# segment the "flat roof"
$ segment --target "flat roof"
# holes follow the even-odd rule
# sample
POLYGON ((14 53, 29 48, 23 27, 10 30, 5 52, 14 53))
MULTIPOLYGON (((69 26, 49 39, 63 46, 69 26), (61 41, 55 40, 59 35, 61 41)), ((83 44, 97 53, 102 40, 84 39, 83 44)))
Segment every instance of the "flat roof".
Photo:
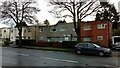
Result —
POLYGON ((120 36, 112 36, 113 38, 116 37, 120 37, 120 36))

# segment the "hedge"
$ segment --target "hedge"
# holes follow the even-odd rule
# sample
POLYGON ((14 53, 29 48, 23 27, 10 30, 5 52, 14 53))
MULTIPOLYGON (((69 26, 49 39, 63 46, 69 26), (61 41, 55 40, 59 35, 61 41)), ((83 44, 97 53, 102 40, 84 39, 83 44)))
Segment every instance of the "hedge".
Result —
MULTIPOLYGON (((35 42, 35 40, 22 40, 22 45, 31 46, 45 47, 49 47, 62 48, 74 48, 76 44, 77 45, 79 42, 75 41, 69 41, 57 42, 53 42, 41 41, 35 42)), ((92 42, 90 43, 95 43, 99 45, 101 44, 97 42, 92 42)), ((17 41, 17 43, 18 43, 18 42, 17 41)))
POLYGON ((62 44, 63 44, 63 48, 74 48, 75 46, 78 42, 76 41, 63 41, 62 44))
POLYGON ((63 44, 60 42, 50 42, 50 43, 52 47, 61 48, 63 47, 63 44))
POLYGON ((49 47, 49 45, 50 47, 49 42, 43 41, 37 41, 39 42, 35 42, 34 45, 36 46, 45 47, 49 47))
POLYGON ((60 42, 51 42, 41 41, 37 41, 39 42, 35 42, 34 45, 35 46, 46 47, 50 47, 63 48, 74 48, 74 46, 78 43, 75 41, 63 41, 62 43, 60 42))
MULTIPOLYGON (((26 39, 22 39, 22 45, 29 46, 33 46, 35 41, 35 40, 28 39, 30 40, 26 39)), ((16 45, 19 45, 19 40, 16 40, 16 45)))

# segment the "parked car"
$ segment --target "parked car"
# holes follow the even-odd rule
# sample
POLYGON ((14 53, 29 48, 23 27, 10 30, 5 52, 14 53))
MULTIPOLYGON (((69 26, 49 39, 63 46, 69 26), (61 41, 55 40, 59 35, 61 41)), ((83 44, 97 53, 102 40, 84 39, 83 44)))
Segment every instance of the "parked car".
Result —
POLYGON ((111 56, 112 55, 112 51, 108 48, 100 47, 99 45, 92 43, 80 43, 75 46, 75 50, 76 54, 84 54, 82 53, 87 54, 96 54, 100 56, 106 56, 104 55, 111 56))
POLYGON ((118 50, 119 49, 120 51, 120 42, 116 42, 115 45, 114 44, 112 48, 118 50))

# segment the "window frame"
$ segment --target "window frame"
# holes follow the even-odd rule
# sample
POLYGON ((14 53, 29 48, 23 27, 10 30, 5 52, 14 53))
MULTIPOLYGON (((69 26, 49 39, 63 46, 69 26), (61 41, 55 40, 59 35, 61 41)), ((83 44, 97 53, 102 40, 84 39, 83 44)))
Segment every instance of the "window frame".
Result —
POLYGON ((92 37, 90 36, 85 36, 87 37, 83 37, 83 41, 85 41, 85 38, 89 39, 88 38, 90 39, 86 41, 92 41, 92 37))
POLYGON ((28 27, 28 32, 32 32, 32 27, 28 27))
POLYGON ((64 32, 65 30, 65 28, 63 27, 59 29, 60 32, 64 32))
POLYGON ((97 29, 105 29, 106 28, 106 24, 102 24, 104 23, 100 24, 97 24, 97 29))
POLYGON ((91 25, 85 25, 84 27, 83 25, 83 30, 92 30, 91 25))
POLYGON ((55 28, 51 28, 50 31, 52 32, 56 32, 58 30, 55 28), (55 31, 52 30, 55 29, 55 31))
POLYGON ((73 28, 72 31, 75 31, 75 28, 73 28))
POLYGON ((103 36, 97 36, 97 40, 100 41, 101 41, 105 38, 103 36), (101 37, 101 39, 99 38, 101 37))
POLYGON ((4 30, 4 33, 6 33, 6 30, 4 30))
POLYGON ((40 29, 40 32, 43 32, 44 30, 45 29, 40 29))

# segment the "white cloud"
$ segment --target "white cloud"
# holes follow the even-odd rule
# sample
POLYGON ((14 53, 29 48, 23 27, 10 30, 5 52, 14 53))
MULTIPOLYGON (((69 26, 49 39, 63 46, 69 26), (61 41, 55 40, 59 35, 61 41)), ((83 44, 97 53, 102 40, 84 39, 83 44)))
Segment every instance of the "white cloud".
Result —
POLYGON ((8 27, 10 27, 4 24, 0 23, 0 28, 8 27))
MULTIPOLYGON (((58 18, 60 19, 56 18, 55 18, 54 14, 52 14, 48 13, 48 9, 49 11, 51 7, 47 6, 48 5, 46 1, 47 0, 38 0, 39 4, 39 8, 42 10, 38 13, 37 17, 38 16, 39 21, 43 23, 44 20, 48 19, 51 25, 52 24, 58 23, 57 22, 58 20, 62 20, 65 18, 58 18)), ((82 20, 85 21, 87 20, 90 21, 94 20, 95 17, 91 16, 89 17, 88 17, 82 20)), ((65 20, 68 22, 72 22, 72 19, 70 18, 66 18, 65 20)), ((66 13, 65 11, 64 13, 66 13)), ((67 13, 68 13, 68 12, 67 11, 67 13)))
POLYGON ((118 10, 118 3, 120 0, 110 0, 110 3, 115 5, 117 12, 118 10))
MULTIPOLYGON (((47 18, 49 20, 50 24, 54 24, 58 22, 56 21, 60 20, 57 18, 55 18, 54 14, 53 14, 48 13, 48 10, 50 10, 50 7, 46 5, 48 5, 46 1, 47 0, 38 0, 39 6, 39 7, 41 10, 37 15, 37 16, 39 20, 39 21, 43 23, 43 20, 44 22, 47 18)), ((110 2, 115 4, 116 8, 118 5, 118 1, 120 1, 120 0, 110 0, 110 2)), ((91 20, 95 18, 96 17, 91 16, 91 17, 88 18, 88 17, 85 19, 83 20, 91 20)), ((66 19, 65 20, 69 22, 73 20, 68 18, 66 19)), ((0 24, 0 28, 2 26, 1 22, 0 24)), ((59 19, 62 20, 64 19, 64 18, 59 19)), ((0 0, 0 2, 2 1, 4 0, 0 0)))
MULTIPOLYGON (((49 20, 50 24, 54 24, 58 22, 57 21, 59 20, 58 18, 54 18, 56 17, 52 14, 48 13, 48 11, 50 7, 46 5, 48 4, 45 2, 47 0, 39 0, 39 4, 41 5, 39 5, 41 10, 38 14, 38 18, 40 21, 41 22, 42 22, 47 19, 49 20)), ((83 21, 90 21, 95 20, 95 16, 91 16, 84 18, 83 21)), ((120 0, 113 1, 115 0, 110 0, 110 3, 114 3, 114 4, 117 9, 118 1, 120 0)), ((68 22, 72 22, 72 19, 69 18, 64 19, 66 20, 68 22)), ((62 20, 65 18, 60 18, 61 21, 62 20)))

